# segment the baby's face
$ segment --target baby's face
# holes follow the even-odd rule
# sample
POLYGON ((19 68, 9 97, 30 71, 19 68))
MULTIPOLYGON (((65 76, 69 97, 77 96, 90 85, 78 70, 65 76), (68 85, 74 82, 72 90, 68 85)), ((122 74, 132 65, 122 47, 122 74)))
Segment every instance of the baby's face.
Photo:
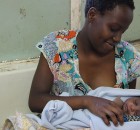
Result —
POLYGON ((130 115, 135 115, 140 116, 140 97, 132 97, 134 98, 130 98, 125 101, 123 106, 123 110, 125 114, 130 115))

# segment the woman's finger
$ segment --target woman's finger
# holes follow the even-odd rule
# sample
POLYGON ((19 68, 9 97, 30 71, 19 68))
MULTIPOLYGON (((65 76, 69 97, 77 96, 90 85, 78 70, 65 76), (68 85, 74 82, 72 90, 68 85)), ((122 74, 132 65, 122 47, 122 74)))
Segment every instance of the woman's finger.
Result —
POLYGON ((122 126, 124 122, 123 117, 123 113, 122 109, 115 104, 116 105, 113 105, 111 109, 114 114, 116 115, 117 119, 122 126))
POLYGON ((123 113, 120 107, 119 108, 116 104, 112 103, 112 105, 106 109, 106 112, 109 117, 110 117, 112 121, 115 125, 115 126, 118 125, 118 121, 122 126, 124 122, 123 117, 123 113))
POLYGON ((108 120, 111 120, 115 126, 118 126, 118 120, 116 114, 115 116, 115 112, 114 114, 113 112, 106 109, 105 112, 108 118, 108 120))
POLYGON ((106 114, 102 112, 103 113, 100 113, 99 117, 101 117, 104 122, 107 126, 110 126, 110 124, 109 120, 106 115, 106 114))

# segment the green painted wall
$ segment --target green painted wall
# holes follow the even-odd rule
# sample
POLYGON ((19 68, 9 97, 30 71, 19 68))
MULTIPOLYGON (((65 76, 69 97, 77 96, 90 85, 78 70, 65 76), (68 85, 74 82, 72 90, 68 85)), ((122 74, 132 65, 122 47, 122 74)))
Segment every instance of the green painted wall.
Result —
MULTIPOLYGON (((124 40, 131 41, 140 39, 140 0, 134 0, 136 9, 135 8, 134 15, 134 19, 131 25, 130 26, 130 27, 125 33, 123 37, 124 40)), ((82 14, 83 12, 81 20, 82 22, 81 23, 83 26, 84 22, 84 12, 85 0, 82 0, 82 14)))
POLYGON ((46 35, 50 32, 53 31, 66 28, 66 29, 70 28, 70 0, 0 0, 0 61, 10 60, 21 59, 25 59, 38 56, 39 55, 39 51, 35 48, 36 43, 46 35))
MULTIPOLYGON (((0 62, 2 61, 6 61, 20 59, 18 60, 26 59, 34 57, 36 57, 39 55, 39 51, 35 48, 36 43, 46 35, 50 32, 53 31, 61 29, 69 29, 70 27, 70 11, 71 9, 70 4, 71 0, 0 0, 0 62)), ((140 28, 139 24, 140 20, 140 10, 139 6, 140 4, 140 0, 134 0, 135 2, 136 8, 135 13, 134 20, 129 29, 124 35, 123 39, 128 40, 135 40, 140 39, 140 28)), ((85 0, 82 0, 82 8, 81 10, 82 12, 81 22, 83 25, 84 21, 84 8, 85 0)))
POLYGON ((129 29, 128 29, 124 35, 123 39, 124 37, 124 40, 132 41, 135 40, 140 40, 140 0, 134 0, 135 4, 135 8, 136 8, 134 11, 134 18, 132 24, 131 24, 129 29))

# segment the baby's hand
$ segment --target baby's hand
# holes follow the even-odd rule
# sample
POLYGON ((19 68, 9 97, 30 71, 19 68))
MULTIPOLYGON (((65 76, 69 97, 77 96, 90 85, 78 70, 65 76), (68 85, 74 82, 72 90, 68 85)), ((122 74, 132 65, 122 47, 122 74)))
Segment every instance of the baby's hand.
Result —
POLYGON ((114 102, 121 108, 122 108, 124 103, 121 99, 121 97, 118 97, 114 99, 114 102))

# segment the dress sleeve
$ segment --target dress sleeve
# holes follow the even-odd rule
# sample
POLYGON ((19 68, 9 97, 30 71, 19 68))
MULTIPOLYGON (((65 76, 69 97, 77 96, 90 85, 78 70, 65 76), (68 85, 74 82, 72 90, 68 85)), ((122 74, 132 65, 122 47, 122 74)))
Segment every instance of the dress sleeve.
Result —
POLYGON ((56 44, 56 32, 53 32, 44 37, 41 41, 37 43, 36 47, 42 52, 47 61, 50 67, 51 66, 52 66, 53 59, 58 50, 58 48, 56 44))
POLYGON ((140 51, 139 53, 137 49, 136 51, 136 48, 132 45, 128 43, 126 47, 125 53, 126 61, 128 76, 128 82, 130 82, 134 80, 140 76, 140 51))

